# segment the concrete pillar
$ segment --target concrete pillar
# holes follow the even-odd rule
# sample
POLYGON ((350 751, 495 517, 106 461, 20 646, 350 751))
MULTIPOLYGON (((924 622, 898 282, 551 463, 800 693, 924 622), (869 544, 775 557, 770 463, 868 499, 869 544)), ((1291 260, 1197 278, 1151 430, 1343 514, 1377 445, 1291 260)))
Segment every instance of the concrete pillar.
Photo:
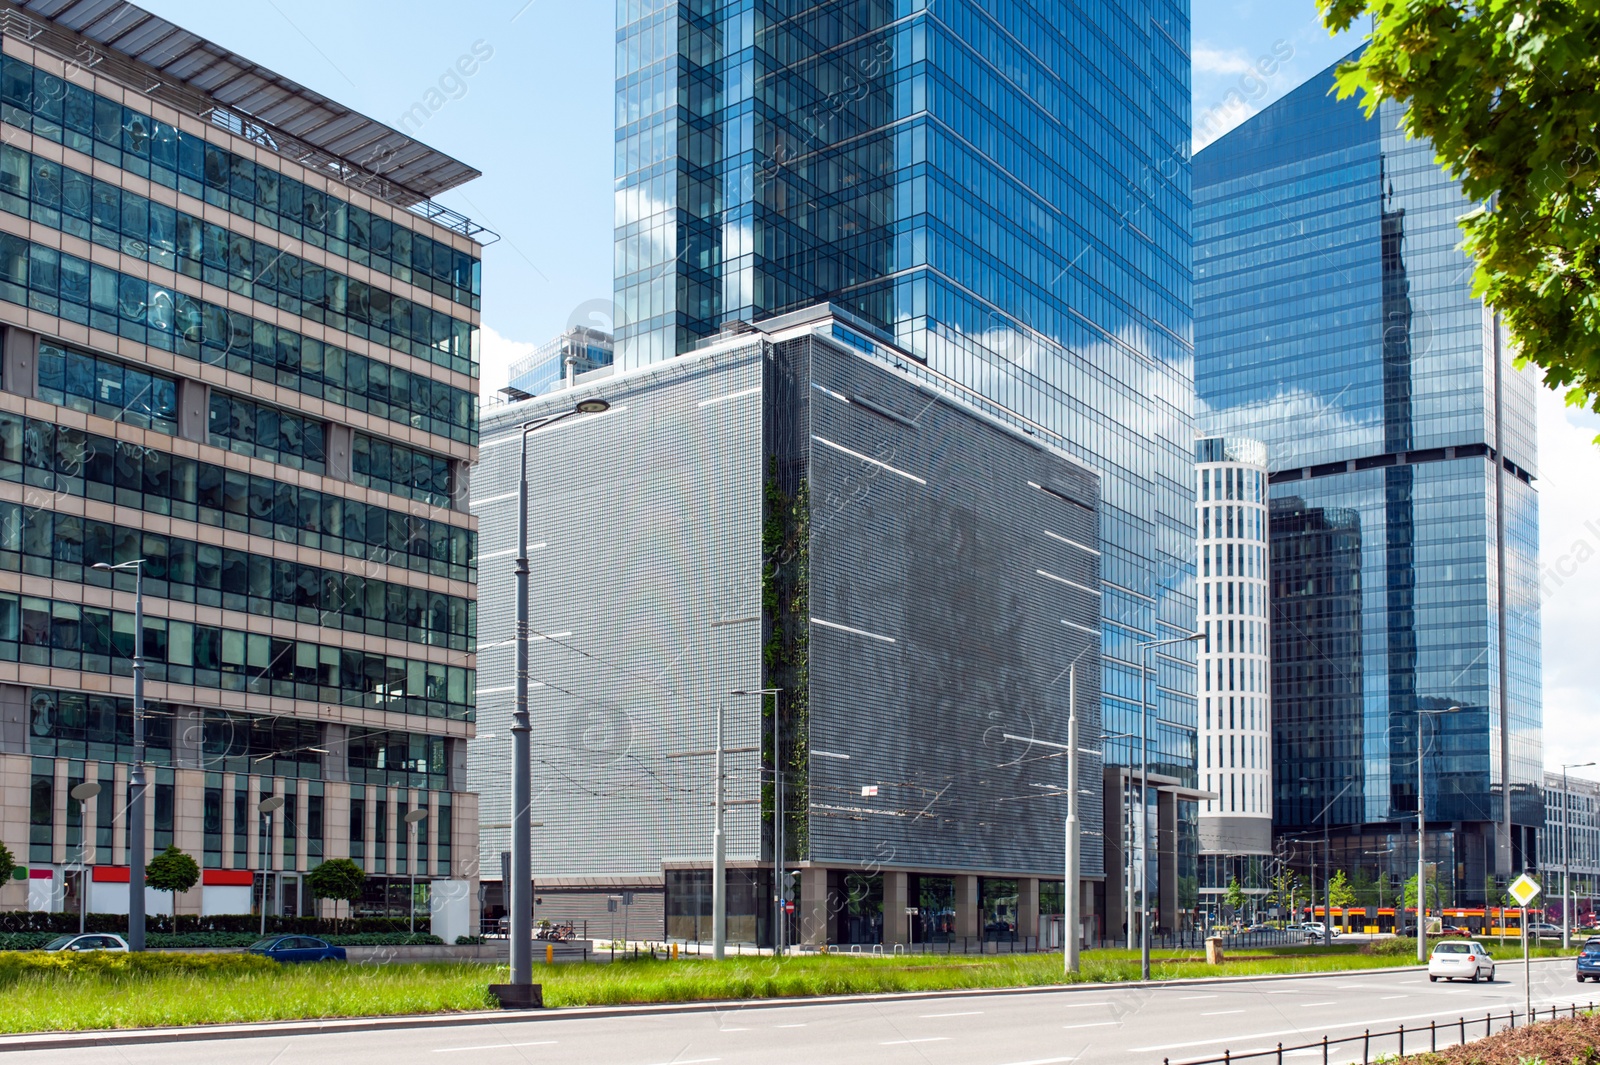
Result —
POLYGON ((979 884, 977 876, 959 875, 954 877, 954 934, 957 939, 968 938, 978 938, 981 933, 979 918, 979 884))
POLYGON ((236 790, 236 774, 224 773, 222 779, 222 869, 235 869, 233 854, 235 838, 234 801, 236 790))
POLYGON ((904 872, 886 871, 883 875, 883 943, 886 948, 898 944, 903 945, 909 943, 907 909, 908 901, 908 875, 904 872))
POLYGON ((1108 767, 1105 772, 1103 795, 1103 831, 1105 874, 1105 912, 1104 935, 1108 940, 1125 942, 1126 904, 1126 856, 1123 845, 1126 828, 1126 796, 1122 782, 1120 769, 1108 767))
POLYGON ((1165 790, 1158 792, 1158 832, 1156 858, 1159 865, 1159 920, 1156 926, 1167 932, 1175 932, 1179 928, 1176 796, 1165 790))
POLYGON ((828 881, 828 869, 819 867, 808 867, 801 870, 799 904, 797 908, 800 914, 799 927, 800 942, 805 946, 820 947, 825 946, 831 941, 830 928, 831 909, 829 904, 828 881))
POLYGON ((1039 882, 1037 878, 1019 878, 1017 882, 1018 886, 1017 920, 1019 937, 1025 939, 1038 936, 1040 911, 1039 896, 1039 882))

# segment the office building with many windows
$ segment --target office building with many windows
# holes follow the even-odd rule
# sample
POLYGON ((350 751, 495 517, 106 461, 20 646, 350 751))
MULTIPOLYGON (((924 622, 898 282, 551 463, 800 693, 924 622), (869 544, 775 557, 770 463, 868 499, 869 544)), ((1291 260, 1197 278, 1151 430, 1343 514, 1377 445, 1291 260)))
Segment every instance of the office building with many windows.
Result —
POLYGON ((1267 890, 1266 859, 1272 854, 1270 645, 1268 593, 1269 563, 1266 448, 1258 441, 1211 437, 1196 441, 1197 530, 1200 630, 1206 637, 1200 648, 1200 787, 1207 793, 1200 806, 1200 893, 1203 909, 1217 913, 1236 882, 1249 899, 1262 897, 1267 890))
POLYGON ((466 740, 473 734, 476 532, 465 506, 467 470, 475 459, 479 246, 472 225, 428 200, 477 171, 128 3, 72 0, 8 5, 0 19, 0 324, 0 770, 6 782, 0 836, 27 869, 28 885, 1 888, 0 906, 127 912, 128 782, 133 750, 132 657, 137 643, 146 666, 147 854, 176 843, 203 867, 201 884, 176 898, 150 891, 150 907, 190 914, 249 912, 263 905, 289 915, 315 911, 303 874, 326 858, 353 857, 370 875, 358 913, 405 913, 408 880, 452 882, 466 911, 474 905, 476 802, 465 786, 466 740), (135 573, 94 568, 140 563, 145 629, 134 631, 135 573), (71 792, 87 781, 101 789, 81 804, 71 792), (260 808, 268 796, 284 800, 270 823, 260 808))
POLYGON ((514 401, 544 394, 559 388, 572 386, 578 376, 611 367, 613 359, 613 342, 610 334, 587 326, 573 326, 564 333, 538 346, 533 353, 513 364, 509 372, 508 385, 502 391, 507 398, 514 401))
POLYGON ((1543 827, 1539 830, 1535 860, 1546 894, 1542 900, 1548 912, 1559 915, 1563 897, 1563 883, 1569 878, 1574 922, 1593 918, 1600 895, 1600 781, 1568 775, 1564 781, 1562 772, 1545 772, 1544 779, 1545 814, 1543 827))
MULTIPOLYGON (((1144 675, 1141 645, 1188 634, 1195 626, 1189 194, 1189 5, 1183 0, 1127 5, 928 3, 923 0, 814 1, 773 8, 676 0, 619 0, 617 8, 615 303, 617 365, 624 372, 683 355, 727 329, 829 301, 889 339, 909 359, 972 392, 987 411, 1093 467, 1103 478, 1102 662, 1112 804, 1131 801, 1143 811, 1111 845, 1110 875, 1119 882, 1140 844, 1170 822, 1175 859, 1160 873, 1167 905, 1150 904, 1157 926, 1176 928, 1193 913, 1197 870, 1195 649, 1185 644, 1161 647, 1144 675), (1153 704, 1151 794, 1142 795, 1125 770, 1140 760, 1134 736, 1145 697, 1153 704)), ((1101 909, 1110 930, 1121 930, 1123 890, 1113 884, 1101 909)))
POLYGON ((1531 865, 1536 832, 1543 822, 1534 376, 1516 368, 1497 316, 1471 293, 1471 264, 1459 249, 1458 217, 1472 206, 1436 164, 1429 143, 1407 140, 1387 102, 1370 120, 1356 102, 1331 95, 1331 67, 1201 151, 1195 159, 1196 388, 1203 431, 1259 439, 1266 445, 1270 485, 1272 813, 1283 859, 1304 869, 1327 832, 1334 868, 1403 880, 1415 866, 1418 758, 1425 776, 1429 856, 1449 872, 1442 886, 1447 899, 1482 901, 1489 877, 1504 879, 1531 865))

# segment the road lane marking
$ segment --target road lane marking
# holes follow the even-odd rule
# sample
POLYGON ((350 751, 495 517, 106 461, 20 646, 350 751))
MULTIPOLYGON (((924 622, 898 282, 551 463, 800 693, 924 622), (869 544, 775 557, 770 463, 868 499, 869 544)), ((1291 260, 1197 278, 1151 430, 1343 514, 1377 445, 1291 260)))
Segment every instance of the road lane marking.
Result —
POLYGON ((795 1023, 776 1025, 775 1028, 797 1028, 806 1026, 805 1022, 795 1023))
POLYGON ((1299 1004, 1301 1008, 1306 1008, 1328 1006, 1336 1005, 1339 1003, 1330 1000, 1330 1001, 1307 1003, 1303 1003, 1299 1004))
POLYGON ((1060 1004, 1060 1008, 1082 1008, 1087 1007, 1112 1005, 1112 1002, 1108 1000, 1095 1000, 1095 1001, 1071 1003, 1064 1003, 1060 1004))
POLYGON ((1382 1000, 1394 1000, 1407 998, 1411 996, 1404 994, 1399 995, 1390 995, 1381 997, 1382 1000))
POLYGON ((983 1015, 983 1011, 967 1011, 963 1012, 955 1012, 926 1015, 920 1015, 919 1019, 927 1019, 983 1015))
POLYGON ((1032 1059, 1025 1061, 1005 1063, 1003 1065, 1060 1065, 1075 1061, 1077 1057, 1051 1057, 1053 1058, 1032 1059))
POLYGON ((880 1046, 902 1045, 931 1042, 936 1041, 948 1041, 950 1037, 921 1037, 914 1038, 880 1042, 880 1046))
POLYGON ((1208 1012, 1202 1014, 1202 1016, 1215 1016, 1241 1014, 1247 1011, 1243 1009, 1231 1010, 1208 1012))
POLYGON ((1178 999, 1181 1001, 1192 1001, 1206 999, 1213 999, 1219 997, 1219 996, 1212 994, 1200 995, 1185 996, 1178 999))
POLYGON ((1265 994, 1272 995, 1299 994, 1305 993, 1306 992, 1295 990, 1270 990, 1265 992, 1265 994))
POLYGON ((544 1045, 555 1045, 558 1041, 552 1040, 496 1044, 446 1048, 437 1048, 432 1051, 436 1053, 490 1050, 495 1049, 544 1045))
POLYGON ((1109 1026, 1120 1026, 1121 1021, 1105 1021, 1062 1026, 1064 1030, 1109 1026))
POLYGON ((724 1027, 717 1030, 721 1032, 744 1032, 749 1031, 752 1029, 740 1027, 724 1027))

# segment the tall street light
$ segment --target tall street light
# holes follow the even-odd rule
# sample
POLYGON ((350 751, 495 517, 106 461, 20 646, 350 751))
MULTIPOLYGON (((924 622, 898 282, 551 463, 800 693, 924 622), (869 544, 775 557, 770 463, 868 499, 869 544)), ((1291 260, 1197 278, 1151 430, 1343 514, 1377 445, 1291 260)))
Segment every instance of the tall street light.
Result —
POLYGON ((80 853, 79 868, 80 922, 79 934, 85 933, 89 872, 86 860, 88 845, 88 835, 91 829, 87 815, 88 801, 98 795, 102 789, 98 781, 85 781, 72 788, 70 794, 71 798, 80 804, 80 853))
POLYGON ((1562 827, 1563 892, 1562 945, 1564 949, 1570 947, 1570 914, 1571 908, 1570 877, 1570 861, 1569 802, 1567 773, 1568 769, 1594 766, 1596 762, 1592 761, 1584 763, 1562 764, 1562 827))
POLYGON ((775 957, 783 953, 783 918, 784 902, 782 886, 783 867, 785 863, 784 843, 783 790, 781 760, 781 737, 779 711, 780 688, 747 689, 731 690, 730 695, 741 696, 756 695, 773 697, 773 791, 774 849, 773 859, 774 923, 773 928, 775 957))
POLYGON ((1417 964, 1427 965, 1425 913, 1426 909, 1425 891, 1426 875, 1425 850, 1425 781, 1424 772, 1423 721, 1426 717, 1457 712, 1462 708, 1454 705, 1442 710, 1417 710, 1418 818, 1417 905, 1418 912, 1417 935, 1417 964))
POLYGON ((144 630, 142 596, 142 558, 117 564, 95 563, 91 568, 102 571, 135 570, 135 586, 134 653, 132 663, 134 685, 133 718, 133 757, 128 788, 128 824, 130 833, 129 866, 130 871, 128 941, 130 951, 143 951, 145 944, 145 802, 147 782, 145 772, 144 669, 142 647, 144 630))
POLYGON ((418 824, 428 817, 428 810, 424 808, 417 808, 408 812, 403 819, 408 826, 410 838, 410 899, 408 909, 408 932, 414 934, 416 869, 420 856, 417 849, 418 824))
POLYGON ((610 403, 597 397, 579 401, 573 408, 521 426, 518 499, 518 553, 514 567, 516 585, 515 698, 511 728, 513 745, 512 880, 509 890, 509 926, 510 984, 527 986, 532 984, 531 758, 531 729, 528 707, 529 568, 528 549, 528 483, 526 466, 529 434, 576 414, 600 414, 610 409, 610 403))
POLYGON ((259 810, 264 819, 265 831, 265 853, 263 864, 263 882, 261 902, 261 936, 265 937, 269 906, 268 893, 273 881, 273 868, 275 856, 272 833, 272 815, 286 803, 282 795, 274 795, 262 800, 259 804, 259 810))
MULTIPOLYGON (((1141 756, 1140 814, 1144 821, 1145 838, 1142 853, 1142 872, 1140 947, 1141 953, 1141 980, 1150 981, 1149 915, 1150 911, 1150 856, 1151 844, 1148 813, 1145 807, 1148 801, 1148 725, 1150 706, 1148 676, 1151 669, 1150 652, 1159 647, 1201 641, 1206 638, 1206 633, 1198 632, 1181 637, 1141 643, 1141 723, 1140 732, 1141 756)), ((1159 812, 1155 834, 1159 840, 1159 812)))
MULTIPOLYGON (((1324 806, 1321 812, 1315 820, 1321 820, 1323 825, 1323 858, 1324 934, 1322 938, 1322 945, 1330 947, 1332 935, 1331 902, 1331 856, 1329 834, 1329 824, 1327 815, 1333 806, 1357 780, 1352 776, 1345 784, 1324 806)), ((1312 889, 1314 894, 1315 886, 1315 841, 1309 841, 1312 845, 1312 889)), ((1315 897, 1313 893, 1313 919, 1315 897)), ((1312 778, 1300 778, 1308 782, 1312 778)))

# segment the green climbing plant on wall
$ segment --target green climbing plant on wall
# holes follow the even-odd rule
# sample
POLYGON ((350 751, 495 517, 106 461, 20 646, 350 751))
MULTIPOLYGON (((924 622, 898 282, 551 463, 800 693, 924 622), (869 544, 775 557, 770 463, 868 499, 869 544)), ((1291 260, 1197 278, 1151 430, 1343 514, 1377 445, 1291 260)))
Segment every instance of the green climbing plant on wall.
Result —
MULTIPOLYGON (((808 485, 802 477, 793 497, 783 490, 774 462, 769 468, 765 491, 762 597, 769 632, 763 650, 766 686, 783 689, 777 705, 783 752, 786 860, 806 857, 809 852, 809 737, 808 733, 809 557, 810 502, 808 485)), ((762 787, 763 820, 771 818, 773 795, 770 782, 762 787)), ((763 729, 763 763, 770 766, 773 758, 770 729, 763 729)), ((772 700, 764 700, 763 718, 772 712, 772 700)))

